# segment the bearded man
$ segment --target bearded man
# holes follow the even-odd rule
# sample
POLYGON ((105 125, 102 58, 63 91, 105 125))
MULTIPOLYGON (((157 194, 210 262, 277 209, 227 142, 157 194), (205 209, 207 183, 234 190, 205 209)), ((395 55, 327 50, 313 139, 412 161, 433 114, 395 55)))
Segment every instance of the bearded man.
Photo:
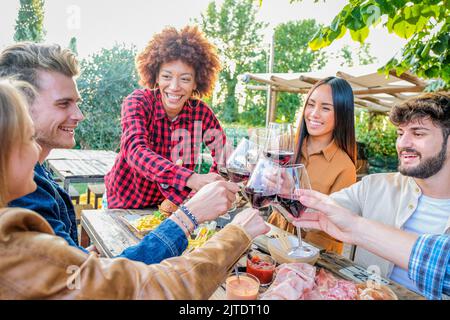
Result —
MULTIPOLYGON (((397 128, 398 135, 396 144, 399 161, 398 172, 394 173, 370 174, 357 183, 331 195, 334 200, 351 211, 367 218, 417 234, 439 234, 450 233, 450 149, 449 139, 450 129, 450 96, 449 92, 425 94, 408 100, 394 107, 390 114, 390 120, 397 128)), ((380 274, 414 291, 418 291, 415 285, 408 277, 407 271, 392 263, 361 248, 356 249, 355 262, 366 267, 379 268, 380 274)))

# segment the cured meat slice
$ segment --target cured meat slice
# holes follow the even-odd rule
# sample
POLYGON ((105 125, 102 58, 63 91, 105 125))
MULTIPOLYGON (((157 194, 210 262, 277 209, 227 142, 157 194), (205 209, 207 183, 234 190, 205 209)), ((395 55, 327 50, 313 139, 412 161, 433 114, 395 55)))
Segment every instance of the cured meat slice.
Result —
POLYGON ((312 292, 305 296, 305 299, 312 300, 322 299, 325 300, 355 300, 357 297, 357 290, 356 286, 353 282, 336 278, 332 274, 328 272, 321 268, 315 278, 315 286, 312 292))
POLYGON ((276 299, 291 300, 353 300, 357 298, 357 289, 355 284, 349 281, 338 279, 324 269, 320 269, 316 275, 316 268, 306 263, 289 263, 280 265, 276 270, 275 280, 266 292, 261 295, 262 300, 276 299))

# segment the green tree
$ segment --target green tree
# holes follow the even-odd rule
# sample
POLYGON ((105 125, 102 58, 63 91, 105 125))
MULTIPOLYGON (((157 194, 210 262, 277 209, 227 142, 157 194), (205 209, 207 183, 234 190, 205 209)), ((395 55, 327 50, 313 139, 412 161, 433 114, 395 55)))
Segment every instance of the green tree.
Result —
MULTIPOLYGON (((274 29, 274 61, 273 72, 277 73, 300 72, 306 72, 323 67, 327 61, 327 57, 323 51, 312 51, 308 46, 308 42, 316 32, 320 29, 320 25, 313 19, 308 20, 293 21, 280 24, 274 29)), ((242 121, 249 124, 261 126, 265 124, 266 102, 266 93, 260 91, 256 94, 249 90, 247 98, 242 115, 242 121)), ((292 122, 295 120, 296 113, 302 103, 301 95, 293 93, 286 93, 280 92, 277 97, 277 120, 292 122)), ((260 59, 253 64, 251 71, 256 73, 261 72, 267 72, 266 68, 267 64, 267 52, 260 59)))
POLYGON ((355 50, 348 45, 344 45, 342 49, 335 54, 332 54, 335 58, 343 60, 340 63, 341 66, 345 66, 352 67, 356 65, 364 65, 371 64, 377 61, 377 59, 369 53, 370 47, 370 43, 365 43, 355 50))
MULTIPOLYGON (((310 43, 311 49, 318 49, 328 46, 334 41, 342 37, 349 31, 351 38, 363 44, 369 34, 370 28, 380 23, 391 33, 408 40, 406 44, 398 55, 394 57, 380 70, 387 74, 393 69, 399 75, 408 70, 416 74, 420 77, 437 80, 428 87, 431 91, 450 87, 450 60, 449 53, 450 31, 450 5, 449 0, 397 0, 393 1, 383 0, 348 0, 349 2, 333 20, 330 25, 321 29, 310 43)), ((289 0, 293 2, 302 0, 289 0)))
POLYGON ((78 55, 77 43, 77 39, 76 37, 72 37, 70 40, 68 48, 77 55, 78 55))
POLYGON ((20 6, 16 23, 15 29, 14 40, 18 42, 21 41, 27 41, 40 42, 44 39, 45 33, 43 28, 44 12, 44 0, 20 0, 20 6))
POLYGON ((80 123, 77 135, 78 147, 90 149, 97 149, 118 150, 120 143, 121 128, 120 124, 121 106, 123 99, 135 89, 139 87, 138 82, 138 77, 135 67, 134 61, 136 53, 136 47, 127 48, 123 45, 116 45, 110 49, 104 49, 81 61, 81 69, 83 71, 77 82, 82 100, 80 107, 86 118, 85 120, 80 123))
POLYGON ((219 91, 216 104, 212 106, 219 116, 225 122, 235 122, 238 118, 238 98, 236 95, 236 88, 238 81, 238 75, 250 71, 253 62, 261 57, 263 50, 260 46, 262 39, 261 32, 268 24, 256 21, 256 14, 259 7, 251 0, 224 0, 220 7, 214 2, 210 2, 205 12, 201 14, 201 19, 195 21, 201 28, 207 37, 217 46, 218 52, 221 57, 223 68, 219 76, 219 91))
MULTIPOLYGON (((308 46, 309 41, 316 32, 320 29, 320 25, 312 18, 307 20, 293 21, 280 24, 274 29, 274 66, 273 71, 276 73, 299 72, 307 72, 316 69, 320 69, 325 65, 327 58, 324 52, 320 50, 316 51, 311 50, 308 46)), ((294 122, 296 114, 302 103, 302 96, 298 94, 279 92, 277 99, 277 120, 290 122, 294 122)))

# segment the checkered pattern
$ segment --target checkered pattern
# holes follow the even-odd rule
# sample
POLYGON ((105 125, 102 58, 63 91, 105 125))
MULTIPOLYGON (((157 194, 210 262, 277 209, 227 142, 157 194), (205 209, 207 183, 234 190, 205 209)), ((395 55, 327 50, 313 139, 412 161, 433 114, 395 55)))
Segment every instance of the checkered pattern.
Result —
POLYGON ((220 124, 210 108, 203 102, 199 100, 189 99, 176 119, 172 122, 166 115, 161 99, 161 93, 159 89, 144 89, 135 91, 125 99, 122 106, 121 121, 122 130, 121 143, 121 149, 110 172, 105 177, 105 183, 107 190, 108 208, 142 208, 158 204, 166 198, 178 205, 182 203, 191 191, 185 184, 192 174, 199 157, 202 140, 208 146, 211 151, 214 161, 210 171, 217 172, 217 161, 216 156, 226 139, 220 124), (178 166, 174 163, 179 159, 183 159, 183 166, 178 166))
POLYGON ((428 299, 441 299, 443 294, 450 295, 450 235, 423 235, 418 238, 415 244, 410 257, 408 272, 410 279, 412 279, 424 296, 428 299))

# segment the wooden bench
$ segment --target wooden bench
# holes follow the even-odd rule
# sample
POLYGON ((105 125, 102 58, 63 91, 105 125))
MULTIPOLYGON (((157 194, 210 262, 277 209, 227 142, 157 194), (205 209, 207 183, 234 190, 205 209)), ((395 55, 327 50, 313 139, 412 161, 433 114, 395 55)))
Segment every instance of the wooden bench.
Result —
POLYGON ((80 202, 80 195, 78 191, 71 185, 69 187, 69 195, 72 201, 75 200, 76 204, 78 205, 80 202))
POLYGON ((97 209, 98 209, 98 201, 100 197, 101 199, 105 191, 105 185, 103 184, 88 184, 87 187, 87 203, 90 204, 91 194, 92 192, 94 195, 94 208, 97 209))

